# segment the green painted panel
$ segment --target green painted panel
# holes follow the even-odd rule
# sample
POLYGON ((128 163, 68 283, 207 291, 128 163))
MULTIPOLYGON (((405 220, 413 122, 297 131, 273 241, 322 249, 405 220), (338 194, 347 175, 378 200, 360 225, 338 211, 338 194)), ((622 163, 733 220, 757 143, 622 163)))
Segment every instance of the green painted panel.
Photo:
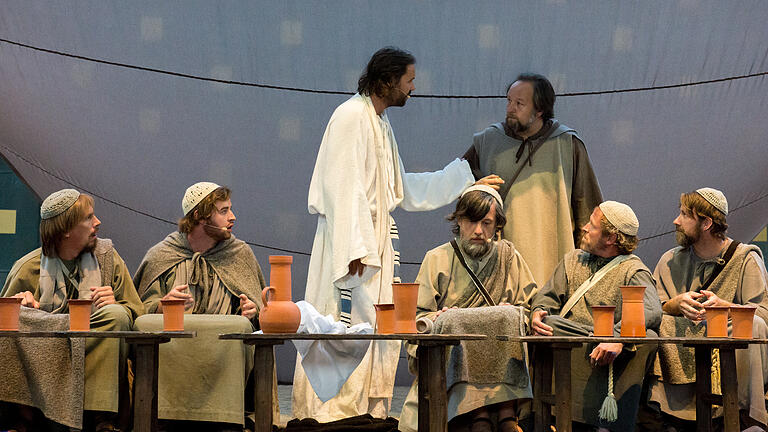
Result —
POLYGON ((19 179, 3 158, 0 158, 0 189, 2 193, 0 197, 0 210, 15 210, 15 229, 13 234, 0 234, 0 283, 4 283, 6 276, 14 262, 31 250, 37 248, 40 244, 38 232, 40 219, 39 214, 40 202, 33 192, 19 179))

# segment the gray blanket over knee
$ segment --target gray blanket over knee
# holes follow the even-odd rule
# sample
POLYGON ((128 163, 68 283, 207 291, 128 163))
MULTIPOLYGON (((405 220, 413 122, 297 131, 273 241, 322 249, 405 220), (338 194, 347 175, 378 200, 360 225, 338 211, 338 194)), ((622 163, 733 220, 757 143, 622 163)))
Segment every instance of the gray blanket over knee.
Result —
MULTIPOLYGON (((82 428, 85 338, 0 338, 0 400, 15 403, 37 407, 47 418, 64 425, 78 429, 82 428)), ((30 308, 22 307, 20 317, 20 331, 60 331, 69 329, 69 314, 53 314, 30 308)))
POLYGON ((527 353, 521 343, 495 340, 497 335, 525 335, 523 309, 518 306, 493 306, 461 309, 450 309, 439 316, 435 322, 433 333, 440 334, 484 334, 490 336, 488 340, 476 341, 463 341, 457 346, 450 347, 447 358, 447 388, 450 389, 455 383, 464 382, 474 384, 489 384, 504 383, 521 388, 530 386, 527 364, 527 353))

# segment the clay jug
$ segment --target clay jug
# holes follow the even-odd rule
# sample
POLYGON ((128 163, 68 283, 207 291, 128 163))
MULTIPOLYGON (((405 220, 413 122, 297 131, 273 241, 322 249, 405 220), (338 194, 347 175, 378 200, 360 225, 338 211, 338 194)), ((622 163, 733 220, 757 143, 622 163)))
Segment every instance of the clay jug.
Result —
POLYGON ((22 298, 6 297, 8 298, 0 298, 0 330, 4 330, 19 331, 19 317, 22 298))
POLYGON ((416 322, 415 322, 419 283, 393 283, 394 319, 394 333, 417 333, 416 322))
POLYGON ((749 339, 753 338, 753 322, 756 306, 740 305, 730 306, 730 312, 732 320, 732 337, 740 339, 749 339))
POLYGON ((263 333, 295 333, 300 324, 301 316, 298 306, 292 302, 291 283, 291 270, 292 256, 269 256, 270 270, 270 286, 264 288, 261 295, 263 306, 259 314, 259 322, 263 333))
POLYGON ((620 334, 621 337, 646 337, 646 332, 644 314, 644 301, 643 301, 645 286, 621 286, 622 298, 622 322, 620 334))
POLYGON ((594 336, 607 337, 613 337, 614 316, 616 307, 611 305, 596 305, 591 307, 594 326, 594 336))
POLYGON ((394 334, 394 304, 374 304, 376 315, 376 333, 381 334, 394 334))
POLYGON ((179 300, 167 299, 165 300, 161 300, 163 317, 163 331, 184 331, 184 306, 185 300, 179 300))
POLYGON ((68 302, 70 322, 70 331, 90 331, 90 318, 92 305, 93 301, 89 299, 70 299, 68 302))
MULTIPOLYGON (((704 308, 706 313, 706 336, 712 338, 723 338, 728 337, 727 326, 729 307, 727 306, 710 306, 704 308)), ((750 334, 751 332, 751 323, 750 325, 750 334)))

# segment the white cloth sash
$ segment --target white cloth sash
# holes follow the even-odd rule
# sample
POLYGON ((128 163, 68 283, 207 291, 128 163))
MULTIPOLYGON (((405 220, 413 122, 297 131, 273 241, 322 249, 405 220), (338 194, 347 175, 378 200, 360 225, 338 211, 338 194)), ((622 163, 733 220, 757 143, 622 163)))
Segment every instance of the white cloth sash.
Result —
POLYGON ((634 256, 634 255, 629 254, 627 255, 619 255, 614 258, 580 285, 578 289, 574 293, 568 300, 562 309, 559 315, 560 317, 564 317, 588 291, 593 286, 598 282, 610 271, 626 260, 634 256))

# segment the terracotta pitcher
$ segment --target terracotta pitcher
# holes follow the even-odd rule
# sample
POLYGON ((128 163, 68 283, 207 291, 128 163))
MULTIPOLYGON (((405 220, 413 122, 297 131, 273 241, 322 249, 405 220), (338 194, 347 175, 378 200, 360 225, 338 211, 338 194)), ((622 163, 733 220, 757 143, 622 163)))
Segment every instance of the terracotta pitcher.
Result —
POLYGON ((620 334, 621 337, 646 337, 646 332, 644 314, 644 301, 643 301, 645 286, 621 286, 622 300, 622 322, 620 334))
POLYGON ((259 314, 259 322, 263 333, 295 333, 300 324, 301 316, 298 306, 292 302, 291 283, 291 270, 292 256, 269 256, 270 268, 270 286, 264 288, 261 295, 263 306, 259 314), (271 292, 270 296, 266 295, 271 292))
POLYGON ((381 334, 394 334, 394 312, 395 304, 373 304, 376 312, 376 333, 381 334))
POLYGON ((607 337, 613 337, 614 316, 616 307, 611 305, 596 305, 591 307, 592 311, 594 326, 594 336, 607 337))
POLYGON ((8 298, 0 298, 0 330, 10 330, 15 331, 19 330, 19 317, 22 298, 6 297, 8 298))
POLYGON ((415 318, 419 284, 415 283, 393 283, 394 319, 395 317, 394 328, 394 333, 417 333, 415 318))
POLYGON ((751 339, 753 336, 752 329, 753 331, 753 322, 756 306, 738 305, 729 307, 732 320, 732 334, 733 338, 746 339, 751 339))
POLYGON ((179 300, 167 299, 165 300, 161 300, 163 317, 163 331, 184 331, 184 306, 185 300, 179 300))
POLYGON ((70 299, 68 302, 70 321, 70 331, 90 331, 90 318, 92 305, 93 301, 89 299, 70 299))
MULTIPOLYGON (((706 333, 707 337, 716 338, 724 338, 728 337, 727 327, 729 308, 728 306, 710 306, 704 308, 706 313, 706 333)), ((750 324, 750 335, 751 333, 751 322, 750 324)))

